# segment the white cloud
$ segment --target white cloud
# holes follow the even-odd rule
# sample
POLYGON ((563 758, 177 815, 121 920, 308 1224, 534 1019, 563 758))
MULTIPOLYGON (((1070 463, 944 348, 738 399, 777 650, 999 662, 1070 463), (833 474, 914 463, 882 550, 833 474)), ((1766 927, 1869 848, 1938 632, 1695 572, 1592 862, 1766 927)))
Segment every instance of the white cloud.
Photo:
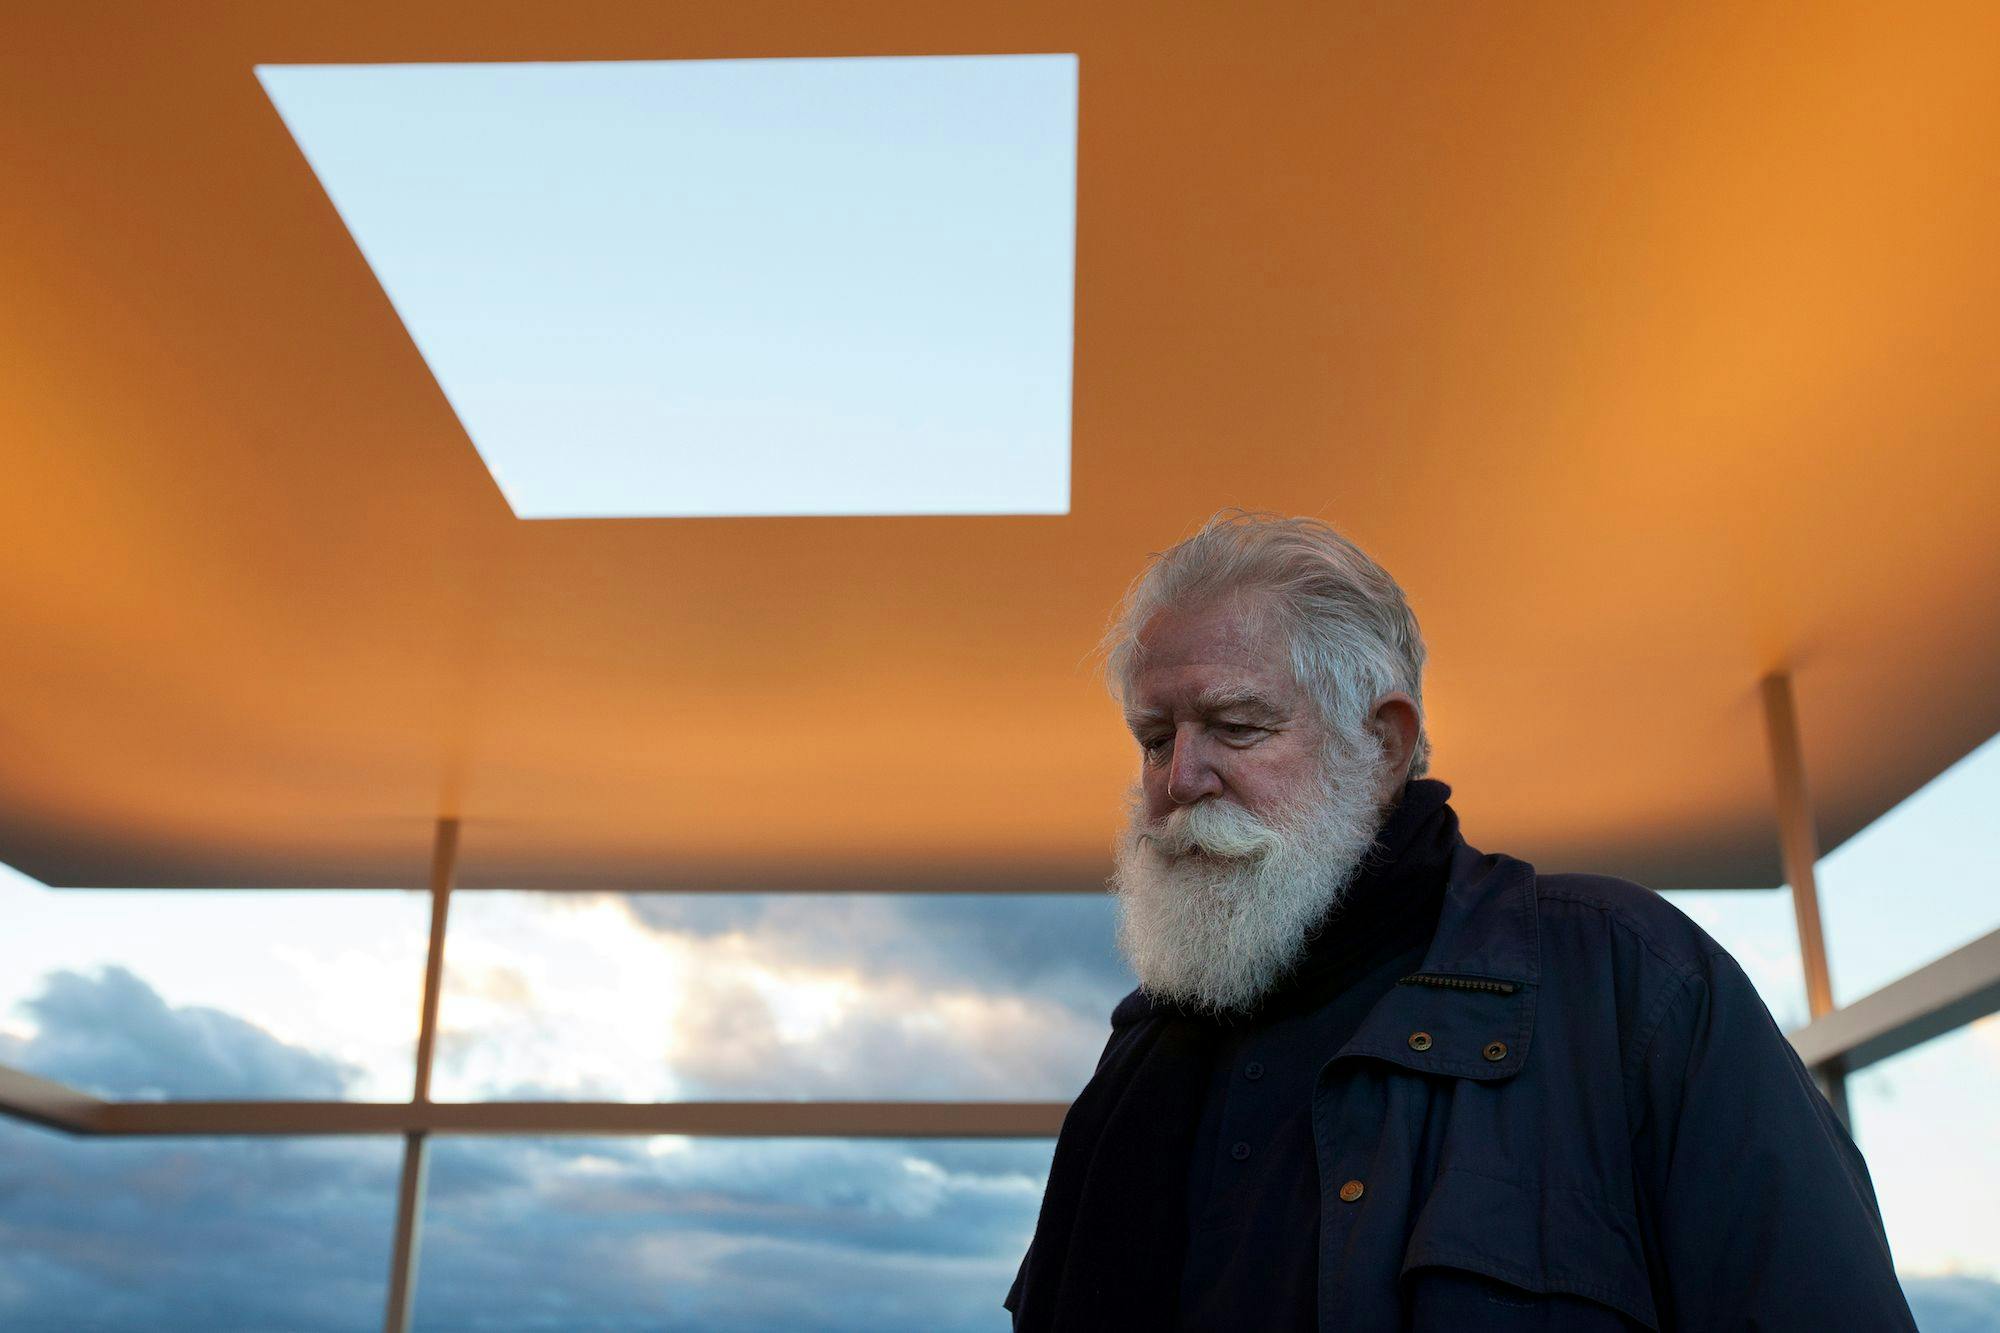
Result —
MULTIPOLYGON (((529 1094, 648 1100, 688 1097, 916 1097, 1067 1098, 1083 1085, 1108 1032, 1108 1009, 1126 984, 1115 961, 1104 967, 1110 982, 1078 983, 1079 969, 1065 964, 1059 985, 1042 985, 1050 969, 1038 958, 1010 968, 991 961, 951 968, 948 961, 977 953, 979 941, 928 932, 880 900, 851 901, 812 916, 807 930, 781 913, 708 914, 686 925, 651 923, 626 899, 598 895, 476 894, 454 904, 436 1095, 454 1100, 529 1094), (923 953, 939 934, 951 948, 944 965, 923 953)), ((1006 904, 967 903, 987 915, 1006 904)))

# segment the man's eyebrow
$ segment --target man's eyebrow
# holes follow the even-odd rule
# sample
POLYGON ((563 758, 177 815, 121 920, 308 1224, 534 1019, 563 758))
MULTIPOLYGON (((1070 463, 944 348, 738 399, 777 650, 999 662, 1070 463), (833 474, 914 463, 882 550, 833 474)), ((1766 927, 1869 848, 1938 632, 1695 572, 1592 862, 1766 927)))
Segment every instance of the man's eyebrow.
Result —
MULTIPOLYGON (((1209 716, 1228 711, 1240 711, 1269 719, 1282 717, 1285 711, 1268 696, 1252 688, 1213 689, 1197 696, 1193 703, 1193 709, 1198 715, 1209 716)), ((1161 708, 1130 709, 1124 714, 1127 728, 1136 731, 1144 726, 1167 720, 1171 710, 1161 708)))
POLYGON ((1226 711, 1242 711, 1273 717, 1282 716, 1283 710, 1269 696, 1250 688, 1212 690, 1199 695, 1195 701, 1196 713, 1210 715, 1226 711))

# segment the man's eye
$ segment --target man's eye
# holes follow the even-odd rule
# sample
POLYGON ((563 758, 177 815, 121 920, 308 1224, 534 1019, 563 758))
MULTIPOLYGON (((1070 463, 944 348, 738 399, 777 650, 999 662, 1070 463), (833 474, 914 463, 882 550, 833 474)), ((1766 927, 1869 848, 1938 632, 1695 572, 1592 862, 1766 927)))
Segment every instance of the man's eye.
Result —
POLYGON ((1266 729, 1250 724, 1218 723, 1212 728, 1227 740, 1236 741, 1247 741, 1262 735, 1266 729))
POLYGON ((1136 737, 1144 755, 1150 759, 1156 759, 1165 755, 1171 747, 1171 738, 1166 736, 1136 737))

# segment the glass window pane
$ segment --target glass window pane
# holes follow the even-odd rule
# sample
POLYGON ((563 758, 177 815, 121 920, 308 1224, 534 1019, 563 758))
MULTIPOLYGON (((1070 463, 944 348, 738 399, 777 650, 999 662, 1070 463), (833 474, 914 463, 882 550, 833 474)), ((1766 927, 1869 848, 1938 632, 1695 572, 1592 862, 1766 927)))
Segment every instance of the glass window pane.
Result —
POLYGON ((140 1329, 285 1330, 289 1333, 369 1333, 382 1327, 402 1148, 398 1139, 79 1139, 0 1118, 0 1327, 12 1333, 118 1333, 140 1329))
POLYGON ((1989 740, 1825 858, 1817 869, 1835 1002, 1846 1004, 2000 926, 2000 863, 1992 848, 1993 811, 2000 806, 2000 736, 1989 740))
POLYGON ((1789 887, 1772 890, 1715 890, 1665 891, 1662 895, 1678 907, 1728 950, 1752 981, 1779 1026, 1788 1031, 1803 1025, 1809 1016, 1796 923, 1789 887))
POLYGON ((2000 1133, 1996 1133, 1995 1107, 2000 1105, 2000 1014, 1952 1032, 1849 1076, 1847 1087, 1856 1140, 1867 1158, 1893 1255, 1924 1333, 2000 1328, 2000 1133))
POLYGON ((1052 1141, 733 1140, 664 1137, 648 1139, 434 1140, 414 1327, 421 1333, 458 1329, 695 1328, 725 1333, 731 1330, 1005 1330, 1010 1322, 1001 1305, 1032 1233, 1053 1150, 1052 1141))
POLYGON ((428 896, 422 892, 366 891, 53 890, 0 866, 0 1061, 107 1096, 126 1098, 271 1098, 397 1100, 410 1097, 428 926, 428 896))
POLYGON ((753 895, 525 893, 480 891, 453 898, 434 1088, 439 1099, 1069 1099, 1086 1081, 1109 1034, 1109 1011, 1134 982, 1114 948, 1113 902, 1105 895, 753 895))

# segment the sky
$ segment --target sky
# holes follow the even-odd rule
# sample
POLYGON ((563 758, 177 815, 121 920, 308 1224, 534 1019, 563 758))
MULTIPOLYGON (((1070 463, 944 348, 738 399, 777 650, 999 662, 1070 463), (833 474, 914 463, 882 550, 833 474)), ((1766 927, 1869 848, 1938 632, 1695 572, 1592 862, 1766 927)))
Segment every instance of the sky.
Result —
POLYGON ((1058 514, 1068 512, 1075 219, 1077 58, 1051 55, 258 67, 259 77, 515 513, 522 518, 808 514, 1058 514))
MULTIPOLYGON (((1089 1077, 1115 1000, 1133 983, 1114 946, 1110 901, 1097 895, 637 895, 465 892, 453 897, 436 1084, 439 1098, 1068 1098, 1089 1077)), ((1051 1143, 654 1139, 438 1139, 432 1169, 415 1323, 423 1330, 1004 1328, 998 1304, 1033 1226, 1051 1143)), ((0 1060, 103 1093, 131 1097, 408 1097, 427 916, 424 895, 392 891, 55 891, 0 870, 0 1060)), ((379 1325, 400 1149, 391 1139, 84 1141, 0 1120, 0 1325, 10 1329, 363 1329, 379 1325)), ((2000 1327, 2000 1156, 1989 1108, 2000 1101, 2000 1020, 1988 1019, 1855 1076, 1849 1093, 1899 1266, 1927 1333, 2000 1327)), ((2000 802, 2000 739, 1989 742, 1827 859, 1821 868, 1832 972, 1845 999, 2000 925, 1995 867, 1970 815, 2000 802)), ((1789 896, 1776 888, 1668 894, 1734 953, 1785 1027, 1805 1015, 1789 896)))

